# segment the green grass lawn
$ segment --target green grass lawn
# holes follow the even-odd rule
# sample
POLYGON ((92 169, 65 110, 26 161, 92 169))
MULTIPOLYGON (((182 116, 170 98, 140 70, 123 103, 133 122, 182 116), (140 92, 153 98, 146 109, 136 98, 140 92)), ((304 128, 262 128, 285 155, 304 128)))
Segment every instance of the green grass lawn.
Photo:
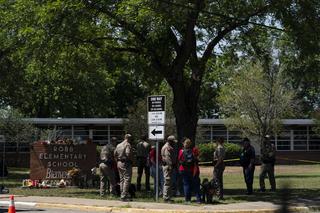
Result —
MULTIPOLYGON (((276 179, 278 190, 288 185, 292 200, 298 200, 299 198, 310 199, 319 198, 320 184, 320 165, 297 165, 293 166, 276 166, 276 179)), ((278 203, 281 201, 280 190, 276 192, 268 192, 262 193, 257 191, 259 187, 259 181, 258 177, 260 168, 258 165, 255 172, 254 187, 256 191, 252 196, 245 195, 245 185, 242 173, 242 169, 239 167, 227 167, 224 174, 225 199, 222 203, 230 203, 250 201, 268 201, 278 203)), ((118 199, 116 198, 106 197, 100 198, 98 189, 61 188, 47 189, 26 189, 21 188, 22 180, 29 178, 29 170, 25 169, 9 168, 9 177, 4 180, 4 185, 10 189, 10 193, 18 195, 33 196, 60 196, 85 198, 102 199, 118 199)), ((138 191, 136 201, 154 201, 153 193, 139 192, 138 191)), ((201 167, 201 178, 211 178, 212 174, 212 167, 201 167)), ((132 182, 136 183, 136 171, 134 169, 132 182)), ((183 202, 183 197, 175 198, 176 202, 183 202)), ((269 187, 268 179, 266 179, 266 187, 269 187)))

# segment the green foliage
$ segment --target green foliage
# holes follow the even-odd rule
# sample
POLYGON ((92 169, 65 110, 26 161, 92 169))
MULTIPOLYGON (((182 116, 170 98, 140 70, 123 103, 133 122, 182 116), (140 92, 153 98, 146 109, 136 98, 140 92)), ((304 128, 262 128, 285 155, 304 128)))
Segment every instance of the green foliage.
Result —
POLYGON ((199 149, 200 155, 199 157, 201 162, 208 162, 213 161, 213 154, 215 150, 216 146, 216 144, 214 143, 202 143, 197 145, 198 149, 199 149))
MULTIPOLYGON (((148 134, 148 120, 147 101, 147 97, 145 97, 145 99, 138 102, 136 106, 129 109, 128 119, 125 123, 125 131, 133 135, 136 140, 137 140, 142 136, 148 134)), ((171 107, 173 99, 171 91, 168 88, 168 84, 164 83, 160 85, 159 89, 156 90, 152 93, 155 95, 165 95, 166 97, 166 111, 165 117, 166 115, 165 135, 176 135, 174 114, 171 107)))
MULTIPOLYGON (((200 161, 203 162, 211 162, 213 159, 213 154, 215 150, 216 146, 216 143, 203 143, 197 145, 199 149, 200 155, 200 161)), ((242 149, 241 146, 238 145, 233 143, 224 143, 224 145, 226 153, 225 159, 234 159, 239 157, 242 149)))
POLYGON ((257 136, 261 139, 264 135, 278 132, 281 126, 281 119, 287 118, 293 114, 296 109, 293 92, 285 86, 284 78, 276 67, 271 73, 265 74, 263 67, 259 64, 253 64, 249 64, 242 66, 239 71, 235 73, 227 84, 222 89, 218 99, 222 110, 228 118, 227 121, 227 126, 232 129, 240 129, 246 137, 257 136))
POLYGON ((17 148, 18 148, 20 143, 31 143, 35 140, 36 128, 31 124, 30 124, 23 120, 23 117, 21 113, 16 110, 12 109, 8 108, 10 109, 0 109, 0 129, 3 133, 5 136, 7 142, 16 144, 17 148))

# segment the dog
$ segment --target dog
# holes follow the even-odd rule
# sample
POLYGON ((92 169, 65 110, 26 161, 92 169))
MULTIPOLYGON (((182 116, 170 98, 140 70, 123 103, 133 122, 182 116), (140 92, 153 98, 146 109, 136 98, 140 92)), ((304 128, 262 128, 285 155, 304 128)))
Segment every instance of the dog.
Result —
POLYGON ((207 178, 203 179, 203 180, 201 184, 201 199, 203 203, 211 203, 213 202, 213 198, 214 194, 216 197, 219 193, 219 189, 220 190, 218 186, 219 186, 217 180, 215 179, 211 179, 210 182, 207 178))

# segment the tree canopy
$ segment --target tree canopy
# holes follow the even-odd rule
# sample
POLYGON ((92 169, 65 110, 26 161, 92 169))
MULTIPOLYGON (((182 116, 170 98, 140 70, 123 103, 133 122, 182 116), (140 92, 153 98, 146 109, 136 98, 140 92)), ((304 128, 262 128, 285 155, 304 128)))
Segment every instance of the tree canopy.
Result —
POLYGON ((262 139, 266 134, 272 135, 276 134, 280 130, 281 124, 281 119, 288 118, 293 114, 297 107, 294 100, 294 92, 287 88, 286 89, 284 78, 280 75, 283 73, 274 67, 272 75, 268 75, 260 64, 249 64, 245 65, 237 72, 233 76, 227 84, 223 86, 219 98, 219 102, 222 110, 225 114, 227 119, 227 125, 232 128, 241 130, 246 137, 254 136, 262 139))
MULTIPOLYGON (((1 0, 1 29, 0 33, 1 47, 1 72, 6 73, 9 80, 19 75, 24 76, 18 85, 4 85, 14 93, 7 95, 5 90, 0 91, 6 95, 2 102, 21 107, 25 107, 33 101, 37 103, 27 110, 33 109, 39 115, 51 114, 43 111, 58 112, 68 115, 86 116, 121 115, 126 113, 124 109, 158 85, 157 83, 166 80, 173 93, 173 109, 176 119, 178 138, 188 137, 194 140, 199 113, 211 115, 210 107, 217 107, 215 101, 204 107, 199 105, 212 97, 216 98, 221 78, 216 59, 228 52, 236 58, 245 54, 246 41, 256 44, 255 53, 263 58, 264 52, 258 51, 265 37, 270 35, 275 38, 287 37, 292 48, 288 62, 304 58, 303 67, 308 66, 315 61, 319 48, 311 48, 319 45, 318 31, 319 3, 315 1, 300 2, 290 0, 244 1, 240 0, 230 1, 199 0, 195 1, 173 0, 125 0, 95 1, 85 0, 15 1, 1 0), (19 97, 31 99, 23 102, 17 102, 19 97), (45 81, 53 76, 61 81, 45 81), (117 73, 124 73, 124 77, 117 80, 117 73), (103 107, 113 112, 100 112, 103 107), (206 81, 207 76, 212 83, 206 81), (57 104, 53 101, 56 96, 57 104), (124 83, 123 79, 131 83, 124 83), (258 30, 260 36, 256 37, 258 30), (40 91, 33 92, 36 88, 40 91), (65 107, 64 102, 69 103, 65 107), (35 110, 36 106, 41 109, 35 110), (63 108, 69 106, 68 110, 63 108)), ((317 87, 307 88, 312 90, 303 95, 314 98, 310 94, 317 93, 317 87)), ((298 89, 308 85, 299 83, 298 89)), ((292 70, 288 65, 288 73, 292 70)))

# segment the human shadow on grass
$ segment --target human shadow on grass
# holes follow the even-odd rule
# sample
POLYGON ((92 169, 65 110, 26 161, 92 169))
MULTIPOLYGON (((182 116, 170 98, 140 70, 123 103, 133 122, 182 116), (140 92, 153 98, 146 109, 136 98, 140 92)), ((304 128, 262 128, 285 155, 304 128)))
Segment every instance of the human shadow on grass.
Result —
MULTIPOLYGON (((241 189, 225 189, 225 194, 229 199, 233 199, 233 200, 245 202, 245 201, 250 202, 256 202, 260 201, 271 202, 275 204, 281 204, 283 196, 284 196, 282 190, 283 189, 280 189, 275 192, 265 191, 267 192, 260 192, 256 190, 254 192, 252 195, 247 195, 245 194, 245 190, 241 189)), ((319 189, 300 189, 298 188, 292 189, 288 188, 290 189, 285 189, 286 193, 290 194, 290 202, 295 203, 299 203, 301 198, 306 199, 312 201, 312 200, 316 201, 316 198, 319 197, 319 189)))

